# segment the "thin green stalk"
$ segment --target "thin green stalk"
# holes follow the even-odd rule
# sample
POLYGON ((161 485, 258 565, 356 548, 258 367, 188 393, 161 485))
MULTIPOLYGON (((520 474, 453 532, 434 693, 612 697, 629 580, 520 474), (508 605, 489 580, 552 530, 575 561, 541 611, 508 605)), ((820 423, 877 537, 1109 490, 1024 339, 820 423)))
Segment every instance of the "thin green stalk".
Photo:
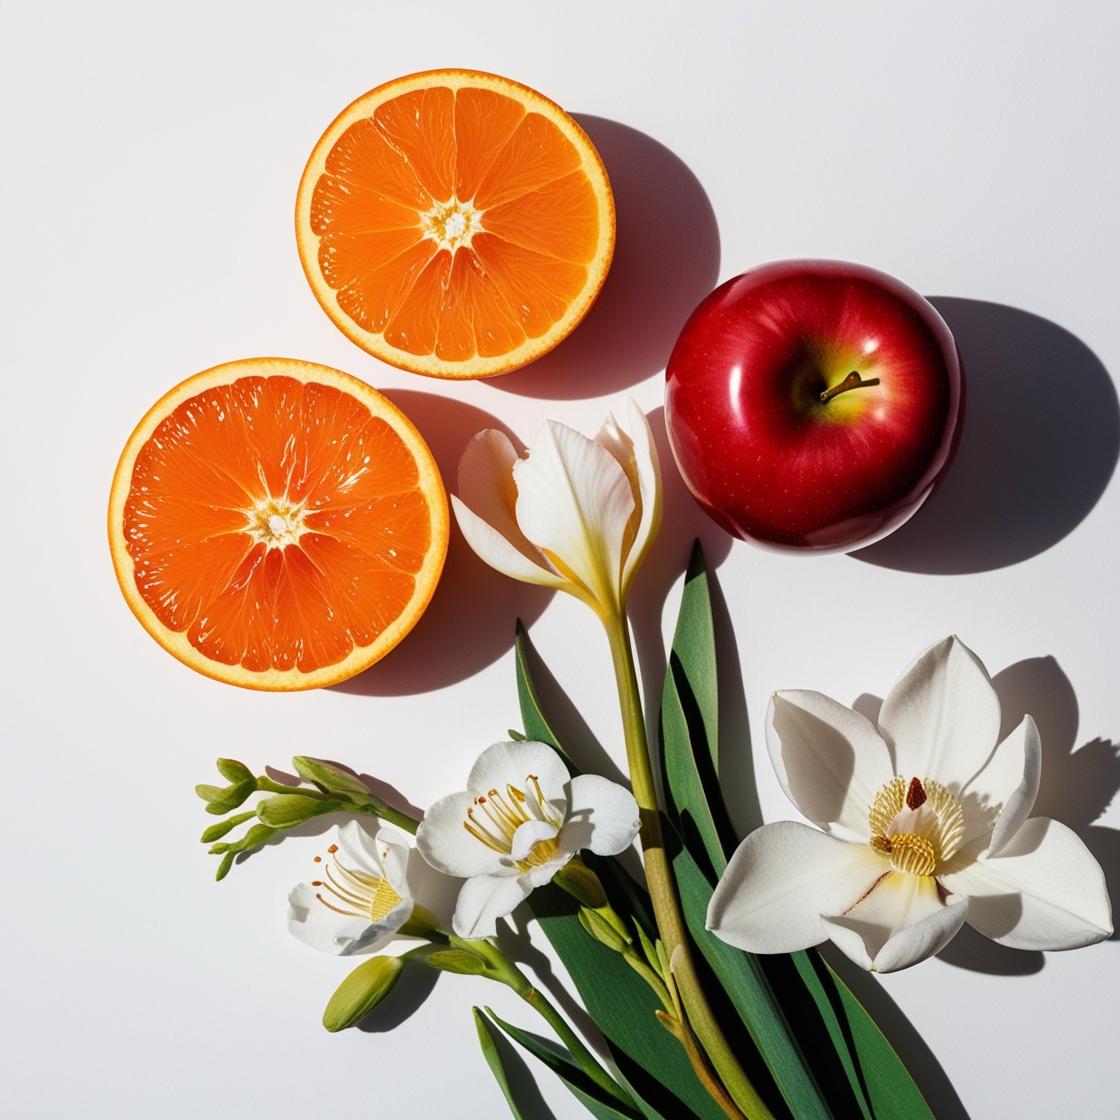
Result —
POLYGON ((627 620, 620 612, 605 621, 611 651, 621 709, 632 789, 640 811, 644 867, 656 922, 689 1023, 724 1086, 739 1109, 753 1120, 773 1120, 772 1115, 758 1094, 729 1045, 702 990, 692 958, 688 937, 663 841, 660 814, 627 620))
POLYGON ((585 1073, 601 1088, 620 1103, 632 1107, 632 1101, 543 993, 533 985, 529 979, 498 947, 488 940, 469 940, 452 937, 451 943, 456 944, 483 958, 487 963, 492 977, 506 984, 539 1014, 552 1028, 585 1073))

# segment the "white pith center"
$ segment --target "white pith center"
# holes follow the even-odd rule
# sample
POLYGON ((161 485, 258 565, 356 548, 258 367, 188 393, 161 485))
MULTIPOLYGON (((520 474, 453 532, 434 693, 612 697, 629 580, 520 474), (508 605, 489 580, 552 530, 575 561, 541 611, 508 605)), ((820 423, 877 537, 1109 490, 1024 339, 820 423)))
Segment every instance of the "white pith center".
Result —
MULTIPOLYGON (((477 796, 468 808, 464 827, 469 834, 492 850, 506 856, 511 856, 515 832, 520 826, 532 820, 546 822, 558 831, 563 824, 563 818, 545 797, 536 776, 528 775, 525 790, 508 783, 504 792, 496 788, 488 790, 487 794, 477 796)), ((523 859, 512 861, 519 871, 524 872, 559 858, 559 846, 555 837, 537 840, 523 859)))
POLYGON ((435 203, 429 211, 419 214, 423 237, 433 240, 439 249, 454 253, 461 248, 469 248, 475 234, 481 231, 483 212, 475 207, 472 200, 462 201, 453 196, 448 200, 435 203))
POLYGON ((919 876, 933 876, 959 849, 965 830, 963 811, 959 801, 946 787, 932 780, 897 776, 877 791, 869 809, 870 845, 889 857, 893 870, 919 876))
POLYGON ((297 542, 306 530, 303 505, 291 502, 286 496, 279 498, 269 498, 258 501, 250 508, 245 511, 247 522, 246 530, 254 542, 263 543, 269 548, 282 548, 297 542))
MULTIPOLYGON (((366 917, 376 923, 386 917, 401 900, 401 896, 386 878, 360 872, 345 866, 338 858, 338 846, 333 844, 326 850, 330 860, 324 865, 325 879, 312 881, 311 886, 317 888, 316 899, 329 910, 348 916, 366 917)), ((322 857, 316 856, 315 863, 322 863, 322 857)))

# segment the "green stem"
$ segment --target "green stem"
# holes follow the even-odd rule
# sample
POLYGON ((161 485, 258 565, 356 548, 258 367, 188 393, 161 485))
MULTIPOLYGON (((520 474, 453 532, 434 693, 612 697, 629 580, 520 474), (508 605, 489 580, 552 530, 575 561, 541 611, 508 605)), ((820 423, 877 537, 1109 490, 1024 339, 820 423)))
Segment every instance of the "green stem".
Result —
POLYGON ((630 1097, 618 1084, 540 990, 535 987, 529 979, 498 947, 488 940, 467 940, 451 936, 451 944, 464 948, 486 960, 491 977, 507 985, 541 1016, 548 1023, 589 1078, 619 1103, 632 1107, 633 1103, 630 1097))
POLYGON ((662 836, 660 813, 626 615, 618 613, 605 621, 611 651, 621 709, 632 789, 640 811, 644 868, 656 922, 690 1026, 734 1102, 751 1120, 772 1120, 772 1116, 733 1053, 704 994, 693 962, 688 937, 662 836))

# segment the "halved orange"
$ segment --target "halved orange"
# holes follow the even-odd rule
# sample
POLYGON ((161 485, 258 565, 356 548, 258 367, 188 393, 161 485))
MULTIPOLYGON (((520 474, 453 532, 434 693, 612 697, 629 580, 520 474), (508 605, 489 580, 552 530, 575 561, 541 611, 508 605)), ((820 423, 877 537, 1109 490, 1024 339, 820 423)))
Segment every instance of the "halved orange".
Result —
POLYGON ((579 323, 596 298, 609 268, 615 240, 614 204, 607 174, 590 139, 570 116, 538 92, 503 77, 452 68, 415 74, 384 84, 357 99, 336 118, 315 146, 301 179, 296 206, 296 232, 301 261, 316 298, 336 325, 363 349, 395 366, 448 379, 486 377, 514 370, 552 349, 579 323))
POLYGON ((204 371, 176 386, 153 406, 132 433, 118 463, 110 495, 108 527, 113 564, 126 600, 140 622, 167 651, 200 673, 241 687, 294 691, 336 683, 361 671, 393 648, 416 623, 431 598, 445 559, 449 528, 447 499, 435 461, 417 430, 398 408, 366 384, 340 371, 300 361, 271 358, 232 362, 204 371))

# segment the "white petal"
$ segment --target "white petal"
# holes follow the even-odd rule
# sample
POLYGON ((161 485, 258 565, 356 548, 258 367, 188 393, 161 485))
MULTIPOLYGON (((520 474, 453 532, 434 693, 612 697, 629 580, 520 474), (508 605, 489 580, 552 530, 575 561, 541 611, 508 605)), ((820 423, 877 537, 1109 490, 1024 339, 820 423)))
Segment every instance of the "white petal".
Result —
POLYGON ((473 836, 466 830, 467 812, 474 799, 471 793, 465 791, 445 796, 435 802, 427 811, 417 830, 416 843, 424 859, 437 871, 459 878, 498 872, 503 867, 501 855, 473 836))
POLYGON ((619 610, 621 605, 622 558, 628 522, 635 506, 628 478, 612 454, 597 443, 566 426, 548 420, 526 457, 513 466, 517 489, 516 518, 524 534, 564 574, 572 576, 604 610, 619 610))
POLYGON ((568 581, 525 555, 497 530, 475 514, 457 496, 451 495, 451 504, 461 531, 469 546, 485 563, 508 577, 522 581, 559 589, 568 589, 568 581))
POLYGON ((453 920, 453 930, 457 936, 467 938, 480 938, 494 936, 497 920, 511 913, 530 892, 530 886, 514 873, 506 876, 492 875, 481 875, 468 879, 461 888, 456 905, 453 920))
POLYGON ((486 796, 494 789, 505 795, 507 784, 525 790, 528 776, 535 777, 547 801, 555 808, 560 820, 564 818, 568 802, 567 785, 570 777, 567 768, 556 750, 546 744, 530 740, 518 742, 498 742, 485 749, 472 768, 467 781, 468 791, 477 796, 486 796))
MULTIPOLYGON (((383 876, 382 863, 377 840, 356 820, 351 819, 337 828, 338 843, 345 857, 345 864, 352 869, 368 875, 383 876)), ((375 825, 375 831, 379 831, 375 825)))
POLYGON ((500 431, 489 429, 477 433, 467 445, 458 467, 458 497, 451 499, 461 528, 470 545, 486 562, 514 578, 560 587, 566 582, 550 570, 539 553, 523 534, 515 518, 516 490, 513 475, 514 465, 521 459, 508 437, 500 431))
POLYGON ((555 839, 558 833, 557 827, 549 822, 538 820, 529 820, 520 825, 515 831, 511 843, 511 858, 516 861, 524 860, 529 856, 535 844, 541 842, 555 839))
POLYGON ((640 829, 640 818, 637 804, 631 792, 621 785, 598 775, 584 774, 571 779, 569 790, 570 801, 567 819, 559 837, 560 849, 566 852, 588 849, 598 855, 607 856, 619 854, 632 844, 640 829))
POLYGON ((951 897, 942 902, 934 879, 892 871, 880 881, 865 899, 847 913, 825 916, 824 921, 833 942, 851 959, 862 967, 881 972, 890 972, 911 966, 939 952, 959 930, 968 913, 968 899, 951 897))
POLYGON ((636 503, 636 518, 632 516, 630 529, 632 538, 624 560, 623 579, 624 593, 632 580, 660 526, 662 507, 661 475, 656 450, 647 418, 633 399, 628 399, 625 413, 625 424, 619 424, 611 414, 595 439, 619 461, 627 475, 636 503))
POLYGON ((961 870, 939 877, 948 890, 970 897, 969 924, 989 938, 1016 949, 1054 950, 1078 948, 1111 936, 1112 928, 1111 908, 1102 870, 1081 839, 1066 826, 1046 818, 1033 818, 1020 827, 998 856, 981 858, 961 870))
POLYGON ((424 909, 439 929, 449 930, 456 900, 462 881, 437 871, 425 860, 417 848, 410 848, 407 869, 407 891, 415 906, 424 909))
POLYGON ((979 820, 980 829, 971 828, 966 832, 965 844, 980 835, 995 822, 988 846, 988 855, 996 855, 1014 836, 1033 809, 1039 786, 1041 771, 1041 743, 1035 721, 1027 714, 1018 726, 998 746, 987 764, 965 788, 962 803, 968 820, 970 814, 979 820))
POLYGON ((766 739, 773 767, 788 797, 805 816, 827 830, 838 823, 850 839, 867 840, 869 832, 868 811, 876 792, 894 776, 887 747, 873 726, 864 716, 819 693, 808 691, 783 691, 773 695, 766 721, 766 739))
POLYGON ((886 858, 866 844, 850 844, 798 822, 779 822, 765 825, 749 835, 737 849, 716 888, 707 913, 707 928, 733 946, 755 953, 786 953, 806 948, 828 938, 821 914, 842 912, 856 903, 889 868, 886 858))
POLYGON ((932 779, 948 787, 962 788, 985 765, 997 742, 1000 724, 1000 705, 985 668, 976 656, 955 637, 948 638, 924 651, 903 674, 883 702, 878 726, 893 751, 896 772, 906 778, 932 779))
POLYGON ((398 904, 383 920, 375 925, 364 915, 343 915, 327 907, 316 897, 321 891, 309 883, 301 883, 289 893, 288 924, 289 931, 302 942, 318 950, 336 955, 350 955, 375 952, 389 942, 411 912, 411 903, 398 904))

